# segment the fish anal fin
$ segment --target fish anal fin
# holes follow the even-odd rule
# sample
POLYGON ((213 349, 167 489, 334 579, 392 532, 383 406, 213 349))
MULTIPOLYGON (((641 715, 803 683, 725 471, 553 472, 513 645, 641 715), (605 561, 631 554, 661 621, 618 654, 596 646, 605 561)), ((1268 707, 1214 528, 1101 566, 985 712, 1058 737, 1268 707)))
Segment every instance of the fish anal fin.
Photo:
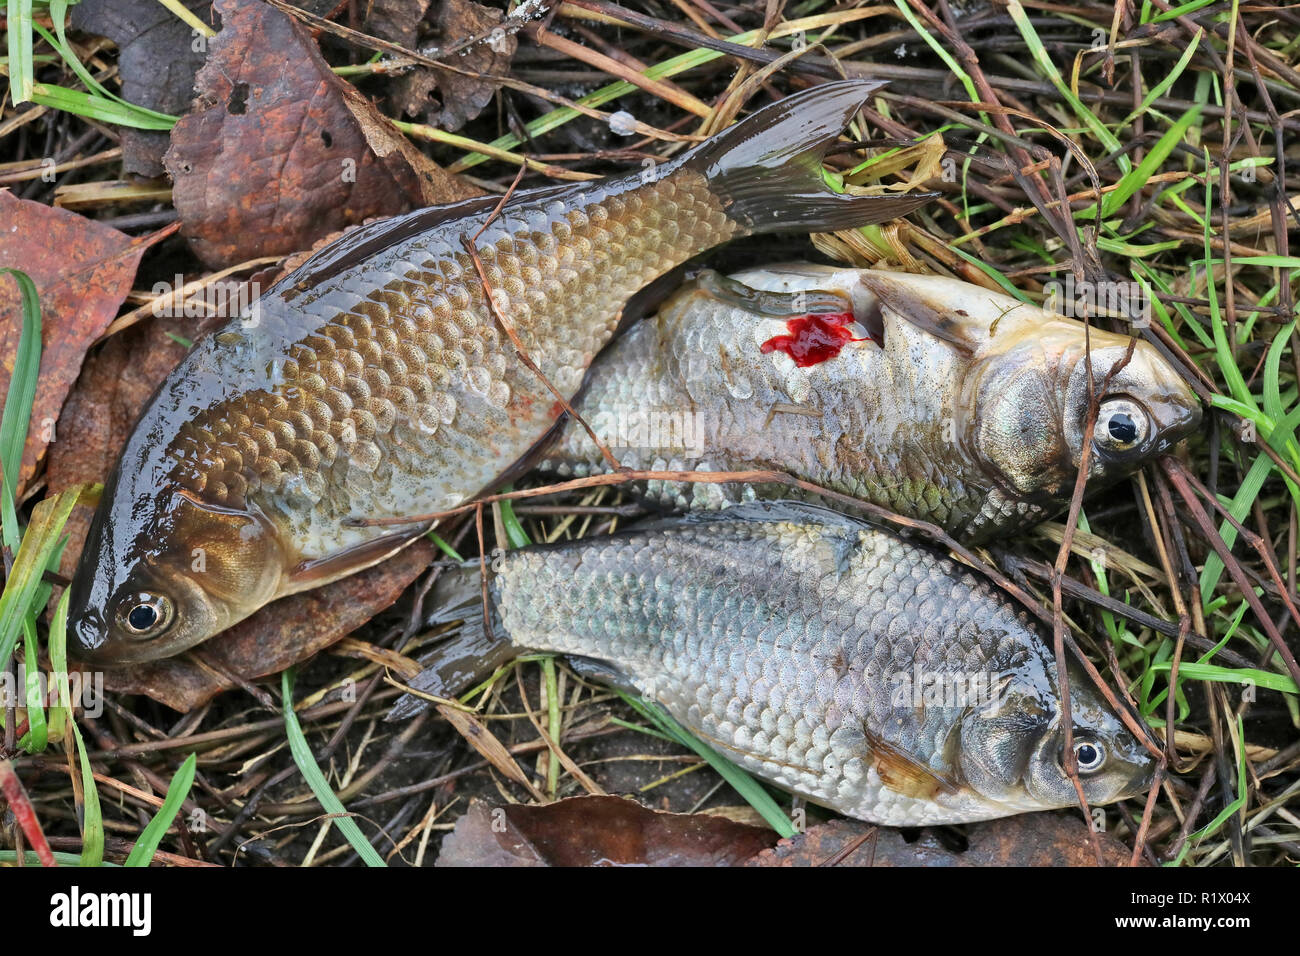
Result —
POLYGON ((570 666, 580 677, 635 695, 640 695, 641 691, 635 685, 630 677, 611 663, 598 659, 568 654, 567 659, 570 666))

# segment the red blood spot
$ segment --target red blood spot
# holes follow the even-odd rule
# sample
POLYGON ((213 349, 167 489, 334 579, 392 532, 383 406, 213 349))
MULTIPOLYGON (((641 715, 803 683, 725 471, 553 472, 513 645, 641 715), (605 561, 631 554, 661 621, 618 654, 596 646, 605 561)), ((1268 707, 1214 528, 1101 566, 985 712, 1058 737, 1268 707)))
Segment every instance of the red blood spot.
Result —
POLYGON ((867 341, 871 339, 854 337, 847 327, 855 322, 855 316, 851 312, 812 314, 788 319, 786 323, 790 334, 773 337, 760 345, 761 352, 765 355, 777 349, 790 356, 798 367, 810 367, 837 356, 845 345, 854 341, 867 341))

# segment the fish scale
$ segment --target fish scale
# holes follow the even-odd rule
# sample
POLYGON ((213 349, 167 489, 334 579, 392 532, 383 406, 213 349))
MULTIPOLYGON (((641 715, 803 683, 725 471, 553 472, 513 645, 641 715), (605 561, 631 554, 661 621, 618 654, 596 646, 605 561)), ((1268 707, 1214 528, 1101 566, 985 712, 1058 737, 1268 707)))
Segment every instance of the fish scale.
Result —
MULTIPOLYGON (((1061 747, 1057 666, 1043 633, 1025 611, 971 570, 897 535, 822 508, 794 502, 761 502, 660 522, 612 535, 508 552, 494 560, 489 586, 492 626, 484 627, 478 563, 445 573, 430 600, 436 624, 463 619, 464 642, 432 652, 412 686, 428 694, 455 696, 473 672, 457 654, 492 670, 502 662, 491 642, 505 642, 515 651, 551 651, 571 656, 579 670, 657 702, 688 729, 750 772, 787 790, 847 814, 887 825, 964 822, 1075 802, 1075 794, 1052 749, 1061 747), (985 739, 1002 748, 1006 779, 991 785, 983 776, 985 739), (920 694, 928 679, 950 689, 936 697, 920 694), (1024 739, 1010 760, 1002 743, 1018 735, 1024 739), (462 683, 443 683, 449 673, 462 683)), ((1076 738, 1110 748, 1111 773, 1086 782, 1093 802, 1116 800, 1147 780, 1152 762, 1080 674, 1070 673, 1076 738)), ((410 696, 393 713, 404 716, 420 705, 410 696)))

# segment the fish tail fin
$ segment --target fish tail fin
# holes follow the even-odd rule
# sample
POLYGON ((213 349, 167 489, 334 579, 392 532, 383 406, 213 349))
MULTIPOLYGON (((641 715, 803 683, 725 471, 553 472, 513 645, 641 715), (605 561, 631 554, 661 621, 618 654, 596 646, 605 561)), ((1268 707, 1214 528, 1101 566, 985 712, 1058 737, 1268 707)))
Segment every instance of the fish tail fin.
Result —
MULTIPOLYGON (((448 699, 458 696, 521 652, 509 640, 495 607, 491 608, 491 627, 485 622, 480 567, 476 561, 452 568, 442 574, 429 597, 429 604, 434 610, 425 618, 424 625, 429 628, 460 621, 460 626, 448 632, 432 651, 419 660, 424 669, 409 682, 410 687, 426 695, 448 699)), ((398 699, 386 717, 390 721, 412 717, 429 707, 429 700, 408 692, 398 699)))
POLYGON ((824 155, 868 97, 883 84, 878 81, 852 80, 825 84, 785 98, 762 109, 697 148, 685 158, 684 165, 704 175, 730 217, 752 233, 799 229, 822 233, 868 225, 905 215, 940 194, 883 195, 857 196, 832 192, 824 182, 821 163, 824 155))

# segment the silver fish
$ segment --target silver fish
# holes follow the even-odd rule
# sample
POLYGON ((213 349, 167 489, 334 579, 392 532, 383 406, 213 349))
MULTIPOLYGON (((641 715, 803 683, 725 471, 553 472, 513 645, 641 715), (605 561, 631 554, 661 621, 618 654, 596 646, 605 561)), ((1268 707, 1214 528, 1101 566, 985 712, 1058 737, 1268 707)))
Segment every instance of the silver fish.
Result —
MULTIPOLYGON (((441 578, 434 599, 439 621, 467 620, 450 644, 435 651, 413 686, 441 696, 460 691, 469 677, 523 649, 561 652, 587 674, 658 702, 691 731, 755 775, 821 805, 860 819, 895 826, 958 823, 1078 804, 1074 787, 1062 768, 1063 733, 1058 670, 1044 634, 1022 609, 968 568, 894 534, 816 506, 787 502, 749 504, 672 519, 618 534, 505 553, 490 580, 493 640, 483 626, 478 564, 472 563, 441 578)), ((1151 780, 1152 760, 1084 676, 1070 672, 1073 744, 1085 793, 1093 805, 1139 794, 1151 780)), ((394 707, 394 716, 406 716, 424 705, 411 695, 394 707)))
MULTIPOLYGON (((973 543, 1035 524, 1068 505, 1081 459, 1089 399, 1084 324, 975 285, 947 278, 802 264, 752 269, 727 278, 708 272, 681 288, 653 318, 637 324, 596 359, 575 408, 608 444, 622 465, 641 470, 776 470, 935 524, 973 543)), ((1196 429, 1201 413, 1197 396, 1151 345, 1093 328, 1090 335, 1093 376, 1100 404, 1087 485, 1092 492, 1129 475, 1196 429), (1133 344, 1131 360, 1107 382, 1133 344)), ((716 507, 745 498, 791 496, 787 488, 653 482, 643 489, 649 497, 680 507, 716 507)), ((584 429, 571 421, 540 465, 562 476, 583 476, 609 469, 584 429)))

